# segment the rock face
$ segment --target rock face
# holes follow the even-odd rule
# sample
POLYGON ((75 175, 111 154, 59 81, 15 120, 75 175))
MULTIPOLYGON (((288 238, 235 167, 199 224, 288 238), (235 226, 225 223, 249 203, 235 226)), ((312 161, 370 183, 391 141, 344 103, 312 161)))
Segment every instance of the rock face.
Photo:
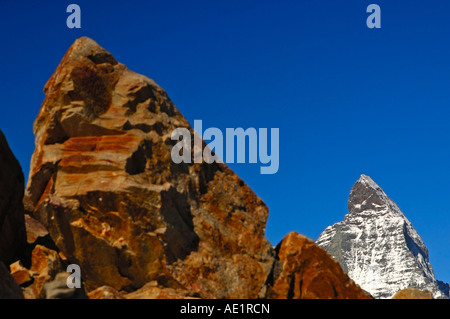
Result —
POLYGON ((7 265, 18 260, 21 256, 25 247, 26 241, 26 235, 24 217, 24 209, 22 201, 24 193, 24 177, 19 163, 11 151, 4 135, 0 130, 0 261, 2 261, 7 265))
POLYGON ((46 298, 45 289, 45 284, 54 280, 57 274, 64 271, 67 267, 66 259, 61 255, 44 226, 29 215, 25 214, 25 221, 27 237, 27 243, 21 259, 10 265, 10 271, 16 282, 22 289, 25 299, 42 299, 46 298))
POLYGON ((276 260, 266 286, 267 286, 266 297, 276 299, 369 299, 372 298, 361 290, 342 270, 338 263, 331 258, 325 251, 317 246, 313 241, 302 235, 293 232, 288 234, 276 248, 276 260))
POLYGON ((86 289, 90 291, 105 285, 122 292, 132 292, 153 281, 167 288, 185 290, 200 297, 217 298, 253 298, 257 296, 269 273, 273 260, 271 246, 264 235, 268 209, 249 187, 224 164, 175 164, 171 159, 172 146, 177 142, 170 139, 174 128, 185 127, 193 134, 193 130, 162 89, 152 80, 129 70, 91 39, 84 37, 75 41, 44 88, 46 96, 34 125, 36 147, 32 160, 27 193, 33 216, 44 225, 58 248, 68 261, 79 265, 86 289))
POLYGON ((319 237, 316 243, 323 248, 339 262, 345 272, 358 284, 376 298, 391 298, 397 291, 409 287, 432 291, 434 298, 448 298, 448 285, 436 280, 429 260, 427 247, 410 222, 396 205, 370 177, 362 175, 353 187, 349 196, 348 207, 349 213, 345 216, 344 220, 326 228, 319 237))
POLYGON ((32 264, 30 269, 30 273, 33 278, 33 281, 31 285, 25 289, 26 298, 35 299, 42 299, 46 298, 45 289, 45 284, 52 281, 56 276, 63 268, 59 257, 57 252, 41 245, 37 245, 33 251, 32 258, 32 264))

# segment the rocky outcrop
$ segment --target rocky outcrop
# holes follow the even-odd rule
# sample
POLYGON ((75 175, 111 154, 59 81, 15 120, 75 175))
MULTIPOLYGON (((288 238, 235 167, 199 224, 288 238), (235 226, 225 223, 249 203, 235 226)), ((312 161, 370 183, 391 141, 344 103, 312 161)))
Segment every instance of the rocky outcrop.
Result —
POLYGON ((406 288, 397 292, 392 298, 393 299, 433 299, 432 292, 428 291, 422 291, 418 289, 412 288, 406 288))
POLYGON ((42 299, 46 298, 45 285, 54 280, 57 274, 65 270, 67 266, 67 260, 58 250, 45 227, 35 219, 25 213, 25 220, 27 239, 27 243, 21 259, 10 265, 10 271, 16 282, 22 289, 25 299, 42 299))
POLYGON ((54 251, 56 255, 58 253, 58 249, 49 234, 46 228, 38 221, 29 215, 25 213, 25 222, 27 241, 24 253, 21 258, 22 264, 27 268, 31 267, 33 251, 34 251, 37 245, 42 246, 54 251))
POLYGON ((331 258, 324 250, 320 248, 310 239, 293 231, 286 236, 276 248, 276 260, 266 286, 265 297, 271 299, 369 299, 372 298, 360 289, 342 270, 338 263, 331 258))
POLYGON ((18 260, 21 256, 25 247, 26 241, 26 236, 24 218, 24 209, 22 201, 24 193, 24 177, 19 163, 13 154, 9 146, 3 133, 0 130, 0 261, 7 265, 18 260))
POLYGON ((56 276, 63 268, 58 253, 55 251, 40 245, 37 245, 33 251, 32 260, 32 264, 30 269, 30 273, 33 279, 32 283, 27 289, 27 295, 31 295, 33 300, 35 298, 42 299, 46 298, 45 292, 44 288, 46 283, 53 281, 56 276))
POLYGON ((4 264, 0 260, 0 299, 22 299, 25 297, 24 296, 21 289, 17 283, 4 264))
POLYGON ((30 273, 29 269, 25 268, 20 261, 18 261, 10 265, 10 272, 13 277, 18 285, 25 287, 32 283, 33 279, 30 273))
POLYGON ((171 149, 175 142, 170 139, 173 129, 180 127, 187 128, 193 135, 193 130, 163 90, 152 80, 129 70, 90 38, 80 38, 72 45, 44 89, 46 96, 34 125, 36 149, 33 155, 27 191, 33 216, 45 226, 61 253, 71 262, 81 266, 83 280, 88 291, 106 285, 123 292, 135 291, 155 280, 159 286, 176 290, 182 289, 201 297, 222 298, 253 298, 257 296, 269 272, 273 259, 271 246, 264 235, 268 211, 266 206, 242 180, 224 164, 175 164, 171 159, 171 149))
POLYGON ((409 287, 432 291, 435 298, 448 298, 448 285, 436 280, 429 259, 428 250, 420 236, 399 208, 369 176, 361 175, 360 179, 355 183, 350 193, 348 204, 349 213, 345 216, 344 220, 326 228, 318 238, 317 244, 323 248, 339 262, 345 272, 358 284, 376 298, 391 298, 397 291, 409 287))
POLYGON ((44 239, 49 236, 47 231, 40 223, 29 216, 25 215, 26 219, 28 240, 27 249, 31 251, 31 257, 28 261, 28 254, 24 254, 23 259, 10 265, 10 272, 17 285, 19 285, 25 299, 84 299, 88 298, 83 287, 79 288, 69 288, 67 285, 67 279, 70 273, 66 272, 67 266, 67 261, 65 257, 55 249, 53 249, 54 244, 51 239, 44 239), (45 246, 39 244, 40 242, 45 243, 50 243, 45 246), (29 262, 27 266, 22 265, 29 262))

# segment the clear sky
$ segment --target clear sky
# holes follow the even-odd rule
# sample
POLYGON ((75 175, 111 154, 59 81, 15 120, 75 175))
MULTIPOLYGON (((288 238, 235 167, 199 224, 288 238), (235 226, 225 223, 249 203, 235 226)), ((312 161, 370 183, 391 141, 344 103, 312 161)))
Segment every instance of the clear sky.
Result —
POLYGON ((150 77, 163 87, 191 124, 201 118, 204 127, 233 128, 280 128, 280 169, 276 175, 260 175, 260 164, 230 164, 231 168, 250 185, 270 208, 266 237, 275 245, 290 231, 296 231, 314 239, 329 225, 342 220, 347 211, 347 199, 351 188, 362 173, 371 176, 400 207, 422 237, 430 252, 430 259, 438 279, 450 282, 450 124, 450 2, 441 0, 401 1, 322 0, 174 1, 60 1, 0 1, 1 69, 1 106, 0 125, 27 176, 34 145, 32 126, 44 97, 42 88, 75 38, 86 35, 95 40, 131 69, 150 77), (68 29, 66 8, 71 2, 81 6, 81 29, 68 29), (371 2, 381 6, 381 29, 368 29, 366 8, 371 2))

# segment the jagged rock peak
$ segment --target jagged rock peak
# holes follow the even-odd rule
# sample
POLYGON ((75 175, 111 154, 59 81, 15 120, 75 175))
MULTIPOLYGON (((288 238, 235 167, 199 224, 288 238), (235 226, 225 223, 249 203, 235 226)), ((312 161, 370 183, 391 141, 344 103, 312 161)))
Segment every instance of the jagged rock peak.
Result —
POLYGON ((373 180, 373 179, 366 175, 362 174, 361 174, 359 179, 360 180, 356 181, 368 187, 370 187, 376 190, 381 190, 381 189, 378 184, 376 184, 373 180))
POLYGON ((348 201, 348 209, 349 213, 346 217, 357 214, 361 216, 377 214, 378 215, 385 215, 387 212, 406 218, 396 203, 389 198, 384 191, 373 179, 366 175, 362 174, 358 180, 351 189, 348 201))
POLYGON ((74 57, 81 56, 86 57, 93 61, 96 64, 105 63, 109 63, 114 65, 118 63, 114 57, 106 50, 102 47, 94 40, 88 37, 84 36, 76 39, 68 51, 65 57, 67 59, 76 58, 74 57))
POLYGON ((432 291, 435 298, 443 298, 448 297, 448 286, 436 280, 429 259, 428 250, 422 239, 409 221, 400 209, 371 178, 362 174, 351 190, 348 203, 348 212, 345 216, 344 220, 326 228, 315 242, 338 261, 346 273, 358 284, 376 298, 390 298, 399 290, 409 287, 432 291))
POLYGON ((268 212, 266 205, 236 174, 223 163, 174 163, 171 158, 172 147, 176 142, 170 139, 173 130, 180 127, 187 128, 193 135, 193 130, 162 88, 149 78, 131 71, 91 39, 83 37, 73 43, 45 87, 46 96, 34 125, 36 149, 33 154, 27 191, 32 213, 47 229, 59 250, 66 256, 69 262, 79 265, 87 292, 93 291, 105 285, 125 294, 148 288, 147 283, 156 282, 158 290, 173 289, 189 296, 216 298, 253 298, 257 296, 267 276, 273 261, 271 245, 264 235, 268 212))

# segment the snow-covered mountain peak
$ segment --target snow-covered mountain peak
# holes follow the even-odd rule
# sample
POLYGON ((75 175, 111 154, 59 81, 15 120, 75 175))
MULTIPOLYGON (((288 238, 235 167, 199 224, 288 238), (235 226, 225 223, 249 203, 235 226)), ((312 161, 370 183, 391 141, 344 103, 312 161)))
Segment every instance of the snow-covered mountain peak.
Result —
POLYGON ((412 287, 432 291, 435 298, 444 298, 449 296, 449 285, 436 280, 429 260, 428 250, 420 236, 400 209, 369 176, 362 175, 351 189, 348 202, 348 212, 345 216, 344 220, 326 228, 319 237, 316 243, 323 248, 339 262, 344 271, 365 290, 377 298, 389 298, 403 288, 412 287))
POLYGON ((351 190, 348 201, 348 209, 349 213, 345 216, 348 218, 352 215, 358 215, 362 217, 367 215, 371 216, 378 215, 384 215, 388 214, 392 216, 397 216, 402 218, 406 218, 397 205, 397 204, 390 199, 383 190, 373 179, 366 175, 362 174, 351 190))

